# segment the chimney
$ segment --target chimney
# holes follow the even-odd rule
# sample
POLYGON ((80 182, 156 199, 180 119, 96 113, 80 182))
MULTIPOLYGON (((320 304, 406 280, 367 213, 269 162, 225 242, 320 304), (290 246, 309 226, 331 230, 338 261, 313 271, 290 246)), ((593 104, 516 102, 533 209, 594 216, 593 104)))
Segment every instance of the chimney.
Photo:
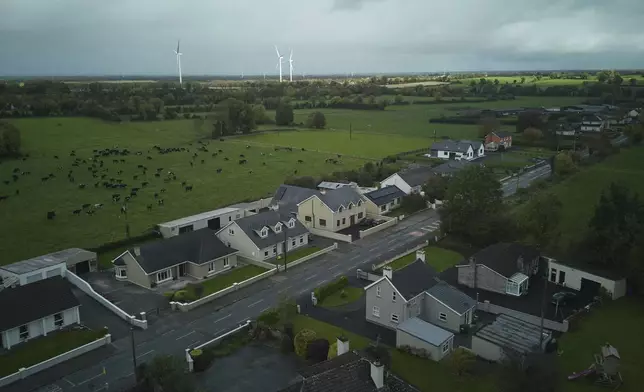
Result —
POLYGON ((379 361, 375 361, 370 363, 371 372, 370 372, 372 380, 374 383, 377 390, 379 390, 384 387, 384 367, 379 361))
POLYGON ((424 249, 421 249, 416 251, 416 257, 417 261, 419 259, 423 261, 424 262, 426 262, 425 251, 424 249))
POLYGON ((348 338, 347 338, 343 336, 339 336, 338 335, 336 344, 337 346, 337 356, 340 356, 350 351, 350 346, 348 338))
POLYGON ((469 265, 474 265, 476 264, 475 257, 473 256, 471 256, 468 261, 469 261, 469 265))
POLYGON ((140 256, 140 247, 136 246, 135 248, 134 246, 134 250, 135 256, 140 256))
POLYGON ((383 270, 383 276, 388 278, 390 281, 392 278, 392 268, 388 266, 384 266, 382 272, 383 270))

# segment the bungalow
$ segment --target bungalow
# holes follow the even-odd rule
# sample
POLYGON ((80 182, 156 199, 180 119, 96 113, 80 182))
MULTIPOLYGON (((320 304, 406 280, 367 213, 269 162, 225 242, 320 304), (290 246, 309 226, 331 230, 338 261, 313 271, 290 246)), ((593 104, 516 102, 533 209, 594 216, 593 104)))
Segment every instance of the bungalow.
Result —
POLYGON ((375 215, 381 215, 401 206, 402 198, 406 196, 404 192, 394 185, 390 185, 364 194, 366 198, 366 209, 368 214, 375 215))
POLYGON ((487 247, 472 256, 467 264, 457 265, 458 277, 458 283, 474 289, 480 289, 502 294, 521 296, 527 294, 529 286, 530 277, 536 275, 539 269, 540 253, 534 248, 516 243, 499 243, 487 247))
POLYGON ((363 198, 356 190, 351 187, 343 187, 322 193, 318 193, 314 194, 297 204, 297 218, 308 228, 336 232, 350 227, 360 222, 366 218, 366 204, 363 198))
POLYGON ((496 151, 500 149, 505 150, 511 148, 512 144, 512 134, 508 132, 497 131, 489 134, 485 136, 485 142, 484 140, 485 150, 496 151))
POLYGON ((433 144, 430 150, 430 156, 442 159, 465 160, 472 160, 484 156, 485 151, 483 143, 476 141, 472 141, 464 140, 460 141, 447 140, 439 142, 433 144))
POLYGON ((608 128, 608 124, 606 120, 602 117, 598 115, 589 115, 583 117, 580 130, 583 132, 601 132, 608 128))
POLYGON ((458 161, 449 161, 437 166, 433 168, 432 167, 432 171, 435 175, 443 177, 451 177, 467 167, 468 167, 477 163, 464 160, 458 161))
POLYGON ((283 253, 286 245, 287 252, 307 245, 309 241, 309 234, 307 229, 293 216, 276 211, 267 211, 231 222, 217 233, 218 238, 229 246, 239 250, 239 255, 247 259, 258 261, 265 261, 283 253))
POLYGON ((190 276, 197 279, 206 279, 228 271, 237 266, 237 250, 225 245, 216 235, 214 231, 206 228, 165 239, 141 245, 126 251, 113 260, 116 280, 127 280, 138 285, 148 288, 154 287, 159 284, 184 276, 190 276))
POLYGON ((61 277, 57 276, 14 288, 8 288, 0 291, 0 308, 3 312, 3 317, 0 318, 0 327, 1 343, 0 348, 9 349, 18 344, 40 336, 46 335, 71 325, 80 323, 79 309, 80 303, 73 293, 68 282, 61 277))
POLYGON ((381 189, 388 186, 396 186, 407 195, 414 193, 420 193, 422 187, 429 179, 433 174, 432 168, 428 166, 421 166, 413 168, 407 169, 393 174, 380 182, 381 189))

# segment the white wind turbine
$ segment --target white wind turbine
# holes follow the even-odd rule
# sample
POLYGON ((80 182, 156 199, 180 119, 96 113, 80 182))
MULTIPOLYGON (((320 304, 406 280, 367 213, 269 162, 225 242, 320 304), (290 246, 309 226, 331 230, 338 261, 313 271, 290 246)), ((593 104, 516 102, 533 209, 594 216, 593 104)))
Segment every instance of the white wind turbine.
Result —
POLYGON ((275 48, 278 58, 278 63, 276 67, 276 68, 279 67, 279 78, 280 84, 283 80, 282 73, 282 68, 283 56, 280 54, 278 49, 276 45, 275 48))
POLYGON ((289 60, 290 74, 290 82, 294 81, 293 80, 293 51, 291 48, 289 60))
POLYGON ((178 71, 179 75, 179 79, 180 87, 182 87, 182 77, 181 64, 180 57, 182 54, 180 51, 180 40, 178 40, 177 47, 175 51, 176 58, 177 60, 178 71))

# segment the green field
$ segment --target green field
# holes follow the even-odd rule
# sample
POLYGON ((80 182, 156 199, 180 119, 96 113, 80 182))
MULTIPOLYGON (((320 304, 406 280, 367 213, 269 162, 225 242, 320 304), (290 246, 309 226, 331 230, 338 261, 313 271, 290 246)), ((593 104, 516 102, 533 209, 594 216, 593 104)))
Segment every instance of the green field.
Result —
POLYGON ((271 195, 279 184, 297 169, 299 175, 318 175, 344 169, 354 168, 364 164, 363 160, 343 156, 341 164, 324 163, 330 154, 299 151, 287 152, 254 146, 249 149, 238 141, 211 141, 207 147, 209 152, 199 152, 194 167, 190 166, 191 157, 199 146, 195 141, 201 136, 191 121, 181 120, 175 121, 115 124, 84 118, 43 118, 11 121, 21 129, 24 153, 31 155, 26 161, 3 161, 0 165, 0 194, 9 198, 0 202, 0 214, 3 218, 0 234, 3 252, 0 265, 69 247, 95 247, 104 243, 125 238, 126 216, 120 213, 121 203, 112 203, 112 194, 121 194, 121 200, 129 194, 129 190, 116 190, 93 186, 102 179, 92 177, 89 167, 94 149, 114 148, 128 149, 133 153, 127 156, 111 156, 102 158, 104 166, 97 174, 106 174, 106 179, 117 178, 132 187, 141 187, 142 181, 150 182, 128 204, 127 220, 132 235, 140 234, 158 223, 214 209, 246 199, 254 199, 271 195), (72 214, 84 204, 104 204, 94 215, 72 214), (185 147, 191 151, 160 154, 152 149, 155 144, 164 147, 185 147), (168 170, 174 172, 178 180, 163 182, 168 170), (32 174, 19 175, 15 183, 12 179, 13 169, 32 174), (181 184, 182 180, 193 186, 193 191, 187 193, 181 184), (88 162, 72 168, 74 158, 84 159, 88 162), (249 164, 238 165, 239 154, 244 154, 249 164), (164 199, 164 206, 157 206, 154 193, 164 199), (55 211, 57 216, 52 220, 46 219, 47 211, 55 211), (67 172, 73 168, 74 184, 67 179, 67 172), (145 175, 137 165, 144 165, 149 168, 145 175), (163 168, 161 177, 154 177, 157 168, 163 168), (50 174, 56 177, 44 182, 40 179, 50 174), (220 149, 224 152, 213 158, 212 153, 220 149), (72 150, 76 150, 76 157, 69 156, 72 150), (79 184, 86 184, 86 189, 79 189, 79 184), (218 168, 223 169, 221 174, 215 173, 218 168), (139 150, 143 155, 134 155, 139 150))
MULTIPOLYGON (((547 77, 544 77, 540 80, 536 80, 531 76, 525 76, 525 81, 523 85, 530 85, 535 84, 539 87, 564 86, 564 85, 571 86, 577 86, 581 85, 585 82, 592 83, 598 83, 597 78, 593 75, 586 80, 578 79, 551 79, 547 77)), ((492 82, 496 79, 499 79, 499 84, 503 84, 507 83, 511 84, 515 81, 520 82, 522 76, 495 76, 485 78, 488 82, 492 82)), ((623 85, 630 85, 630 79, 633 78, 637 80, 637 85, 641 87, 644 83, 644 80, 641 75, 620 75, 623 79, 623 85)), ((467 85, 473 80, 474 80, 478 83, 481 78, 469 78, 460 80, 467 85)))

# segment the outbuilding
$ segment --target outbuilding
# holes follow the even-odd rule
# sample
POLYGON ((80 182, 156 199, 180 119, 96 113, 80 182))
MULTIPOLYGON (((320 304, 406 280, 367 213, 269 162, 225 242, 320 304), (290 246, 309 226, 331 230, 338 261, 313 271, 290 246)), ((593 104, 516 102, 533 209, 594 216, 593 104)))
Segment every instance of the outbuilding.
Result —
POLYGON ((591 269, 586 266, 582 267, 566 263, 550 258, 546 258, 548 262, 548 277, 549 281, 581 292, 590 296, 598 295, 601 288, 605 289, 610 295, 612 299, 618 299, 626 294, 626 279, 621 275, 608 271, 603 271, 591 269))
POLYGON ((21 261, 8 265, 0 266, 0 276, 5 277, 5 285, 9 285, 9 282, 15 282, 21 285, 31 283, 54 276, 64 276, 64 271, 68 270, 77 274, 81 274, 97 270, 97 253, 78 248, 71 248, 52 253, 21 261))
POLYGON ((451 353, 453 349, 453 344, 454 334, 437 326, 422 320, 422 319, 415 317, 407 320, 398 326, 396 333, 396 347, 408 346, 417 349, 425 349, 433 361, 439 361, 451 353))
POLYGON ((181 234, 205 228, 209 228, 212 230, 218 230, 234 220, 244 217, 244 211, 239 208, 224 207, 223 208, 194 215, 159 224, 157 225, 161 234, 165 238, 169 238, 181 234))

